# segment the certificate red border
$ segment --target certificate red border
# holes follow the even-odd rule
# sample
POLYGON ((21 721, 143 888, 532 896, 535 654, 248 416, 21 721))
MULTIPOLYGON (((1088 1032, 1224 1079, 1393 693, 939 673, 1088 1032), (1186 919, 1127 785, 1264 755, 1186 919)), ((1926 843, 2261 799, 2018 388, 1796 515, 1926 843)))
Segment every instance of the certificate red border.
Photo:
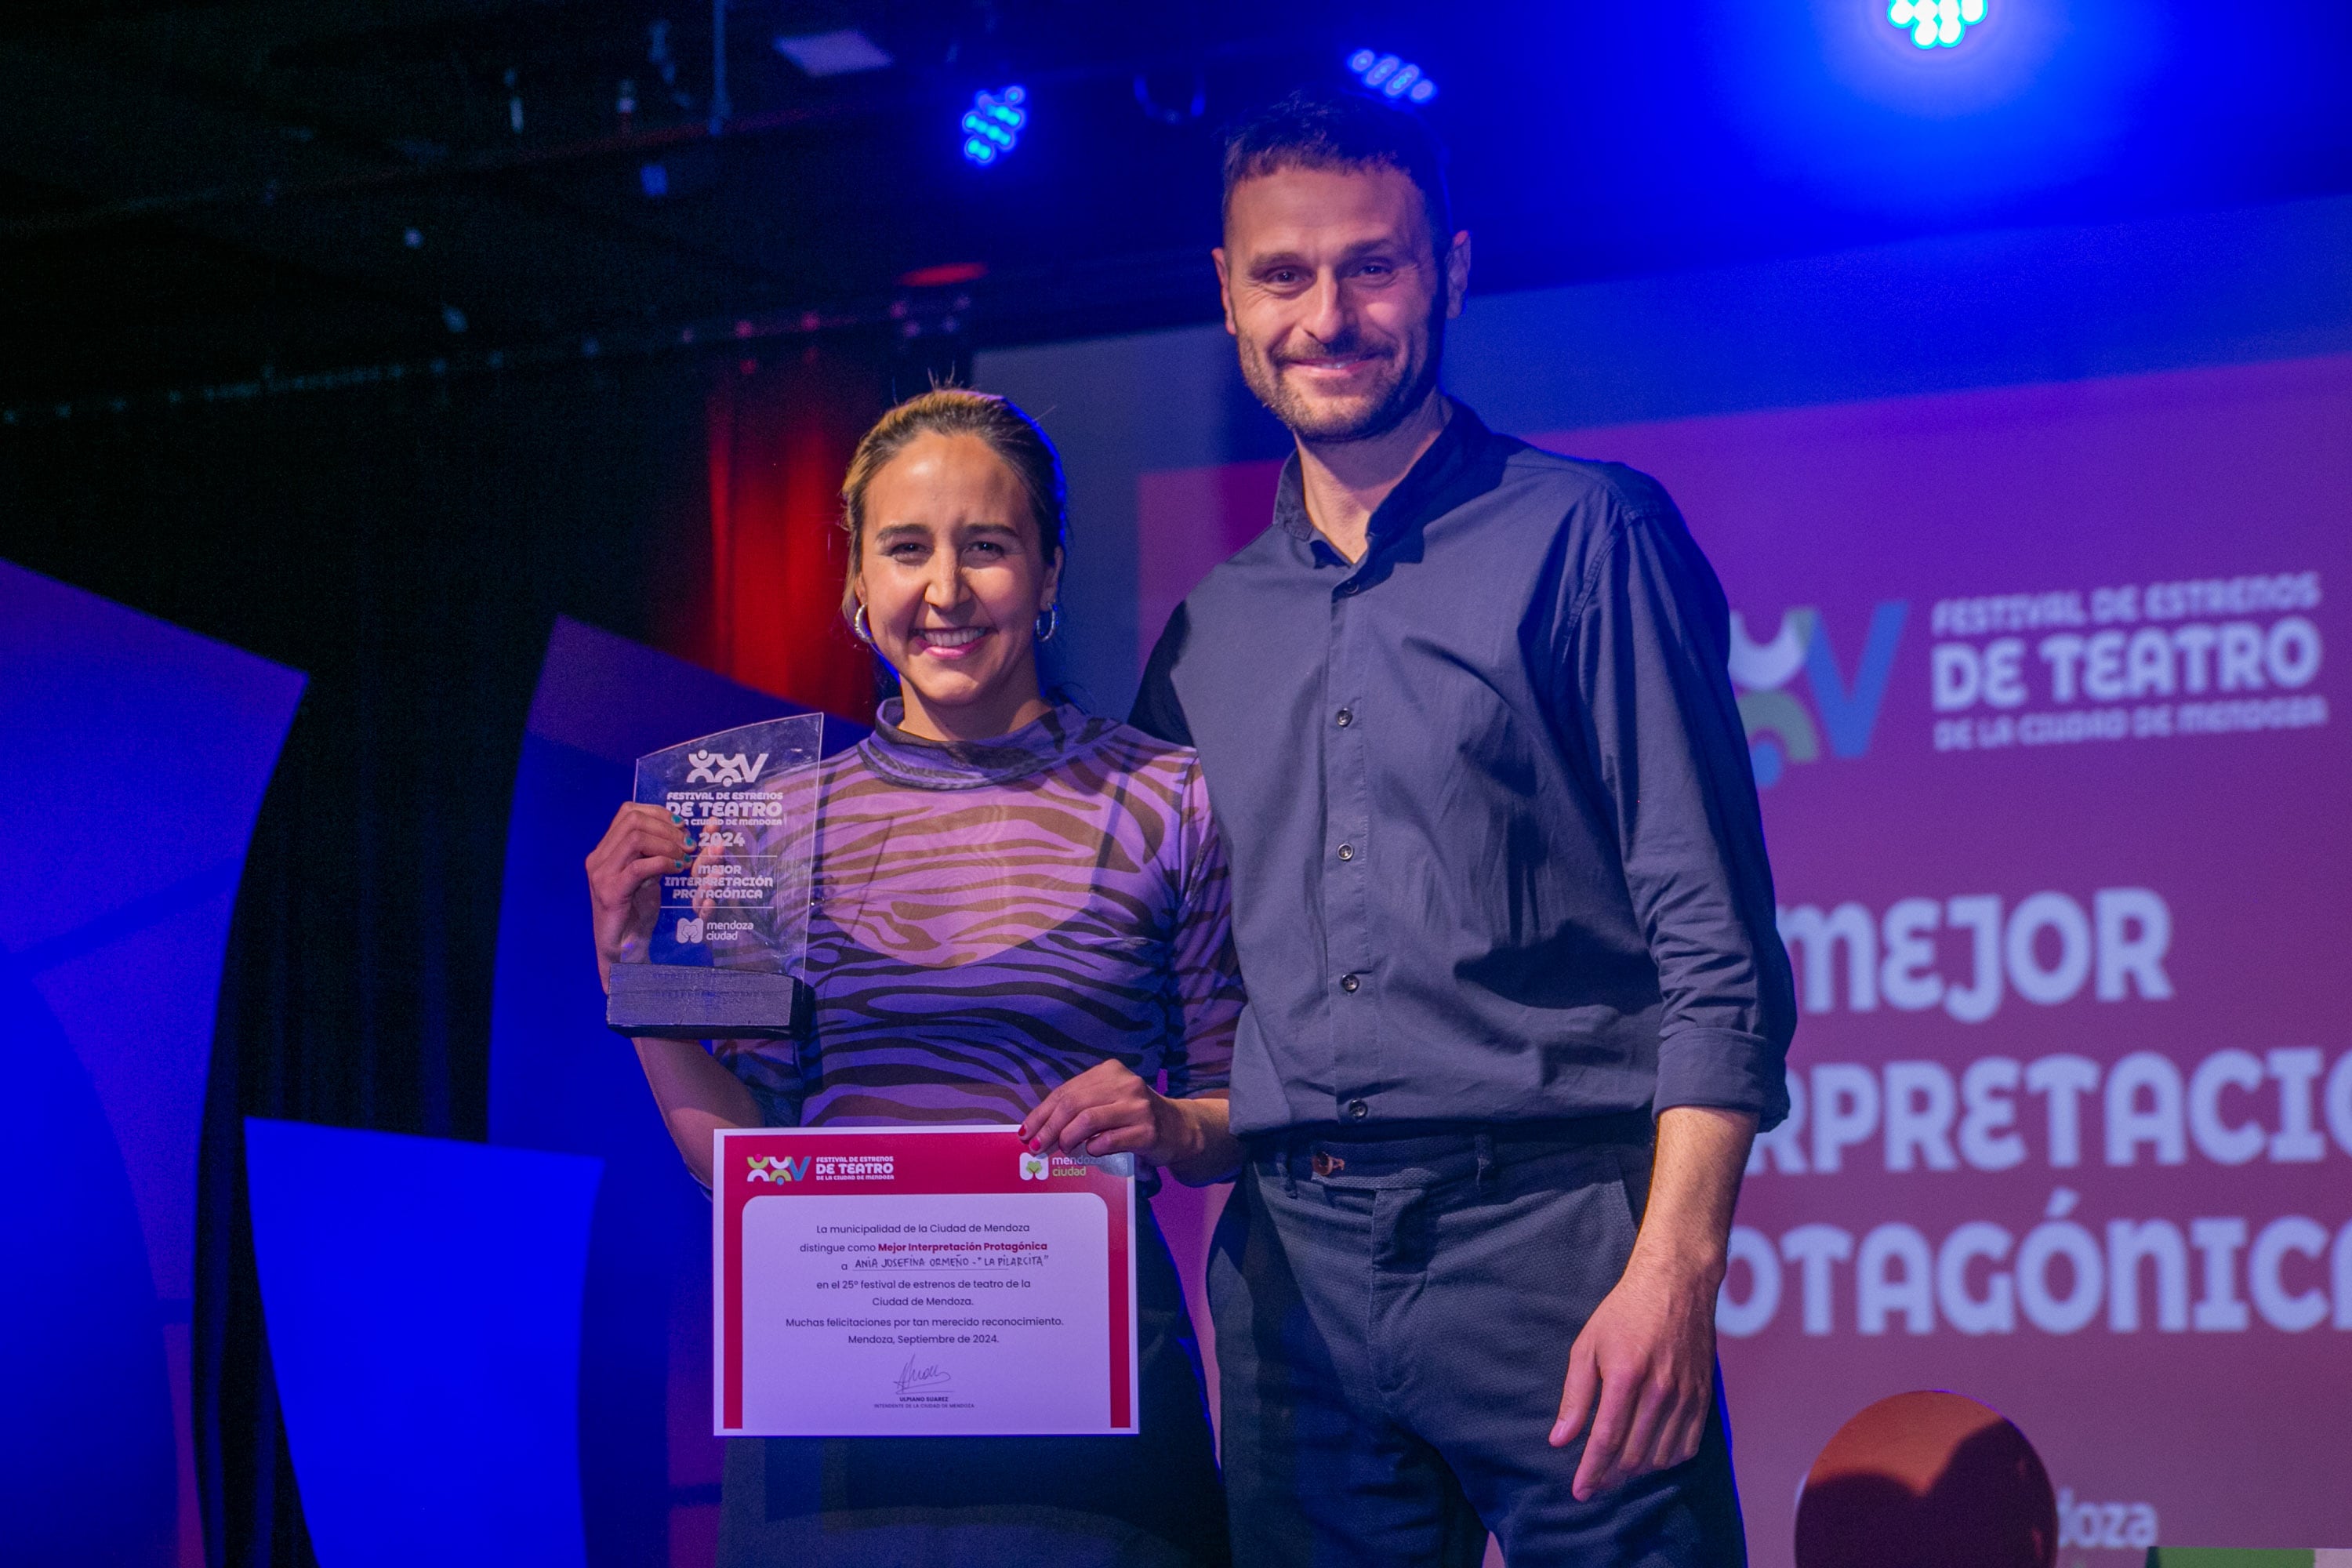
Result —
POLYGON ((1013 1126, 814 1128, 811 1129, 719 1129, 714 1135, 714 1173, 715 1432, 720 1436, 745 1436, 742 1415, 742 1212, 753 1197, 807 1195, 987 1193, 1015 1196, 1085 1190, 1103 1199, 1108 1214, 1110 1425, 1099 1430, 1106 1435, 1133 1435, 1139 1430, 1139 1369, 1137 1363, 1137 1289, 1134 1231, 1135 1181, 1077 1162, 1054 1157, 1048 1180, 1024 1179, 1020 1173, 1021 1141, 1013 1126), (814 1156, 891 1157, 892 1172, 887 1179, 815 1180, 814 1156), (779 1182, 751 1180, 753 1160, 809 1160, 809 1176, 779 1182))

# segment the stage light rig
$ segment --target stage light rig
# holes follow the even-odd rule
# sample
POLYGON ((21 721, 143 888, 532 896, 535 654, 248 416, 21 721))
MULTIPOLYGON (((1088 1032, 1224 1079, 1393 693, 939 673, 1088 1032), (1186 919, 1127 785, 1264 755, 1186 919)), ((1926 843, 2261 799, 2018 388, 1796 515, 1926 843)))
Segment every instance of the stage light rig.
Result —
POLYGON ((1963 40, 1969 27, 1985 21, 1987 0, 1893 0, 1887 15, 1892 25, 1909 31, 1917 48, 1952 47, 1963 40))
POLYGON ((1013 84, 997 92, 977 90, 971 107, 962 116, 959 126, 964 136, 961 152, 967 160, 978 166, 987 167, 1014 151, 1029 117, 1024 106, 1026 96, 1024 88, 1013 84))
MULTIPOLYGON (((1366 48, 1356 51, 1346 62, 1349 69, 1365 87, 1392 100, 1423 105, 1435 96, 1438 87, 1416 64, 1404 61, 1400 57, 1366 48)), ((1974 0, 1980 7, 1982 0, 1974 0)))

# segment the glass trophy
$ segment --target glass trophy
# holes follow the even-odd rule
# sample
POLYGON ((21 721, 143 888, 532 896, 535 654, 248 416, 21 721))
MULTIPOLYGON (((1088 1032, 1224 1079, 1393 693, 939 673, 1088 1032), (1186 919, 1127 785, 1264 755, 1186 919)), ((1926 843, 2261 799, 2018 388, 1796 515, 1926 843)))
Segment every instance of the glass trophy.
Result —
POLYGON ((824 716, 812 712, 726 731, 642 757, 636 766, 634 799, 667 810, 681 822, 688 842, 686 865, 659 878, 659 911, 647 941, 610 968, 608 1025, 625 1036, 787 1038, 804 1006, 805 959, 815 847, 816 766, 821 752, 824 716))

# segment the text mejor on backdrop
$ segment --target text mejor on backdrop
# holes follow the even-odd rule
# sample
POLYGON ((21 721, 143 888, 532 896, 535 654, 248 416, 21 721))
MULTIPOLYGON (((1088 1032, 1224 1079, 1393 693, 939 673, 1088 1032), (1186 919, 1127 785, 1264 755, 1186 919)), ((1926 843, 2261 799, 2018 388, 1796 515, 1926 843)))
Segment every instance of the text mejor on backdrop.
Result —
POLYGON ((2069 1555, 2184 1540, 2288 1545, 2352 1539, 2352 1037, 2345 946, 2352 922, 2352 758, 2332 652, 2347 647, 2339 600, 2352 582, 2352 361, 2325 359, 1578 432, 1545 443, 1648 468, 1674 489, 1741 610, 1732 667, 1756 759, 1803 1019, 1790 1068, 1794 1112, 1751 1162, 1720 1313, 1750 1513, 1779 1515, 1810 1455, 1861 1404, 1902 1387, 1949 1386, 1990 1401, 2021 1422, 2052 1465, 2069 1555))

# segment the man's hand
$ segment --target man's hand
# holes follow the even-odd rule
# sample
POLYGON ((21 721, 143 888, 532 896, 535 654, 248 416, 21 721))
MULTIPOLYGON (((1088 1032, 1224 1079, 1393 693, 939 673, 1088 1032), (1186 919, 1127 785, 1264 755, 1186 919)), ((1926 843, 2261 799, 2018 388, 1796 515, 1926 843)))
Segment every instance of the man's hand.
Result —
POLYGON ((1588 1321, 1570 1350, 1559 1415, 1549 1439, 1555 1447, 1570 1444, 1591 1417, 1591 1431, 1572 1489, 1580 1501, 1643 1474, 1684 1463, 1696 1455, 1713 1395, 1715 1281, 1639 1262, 1633 1263, 1588 1321))
POLYGON ((1624 1274, 1592 1315, 1570 1349, 1559 1416, 1549 1438, 1553 1447, 1565 1447, 1591 1424, 1591 1433, 1571 1488, 1580 1501, 1644 1474, 1681 1464, 1696 1456, 1712 1405, 1716 1297, 1724 1273, 1731 1216, 1756 1122, 1752 1115, 1700 1108, 1674 1108, 1660 1115, 1650 1195, 1634 1249, 1624 1274))

